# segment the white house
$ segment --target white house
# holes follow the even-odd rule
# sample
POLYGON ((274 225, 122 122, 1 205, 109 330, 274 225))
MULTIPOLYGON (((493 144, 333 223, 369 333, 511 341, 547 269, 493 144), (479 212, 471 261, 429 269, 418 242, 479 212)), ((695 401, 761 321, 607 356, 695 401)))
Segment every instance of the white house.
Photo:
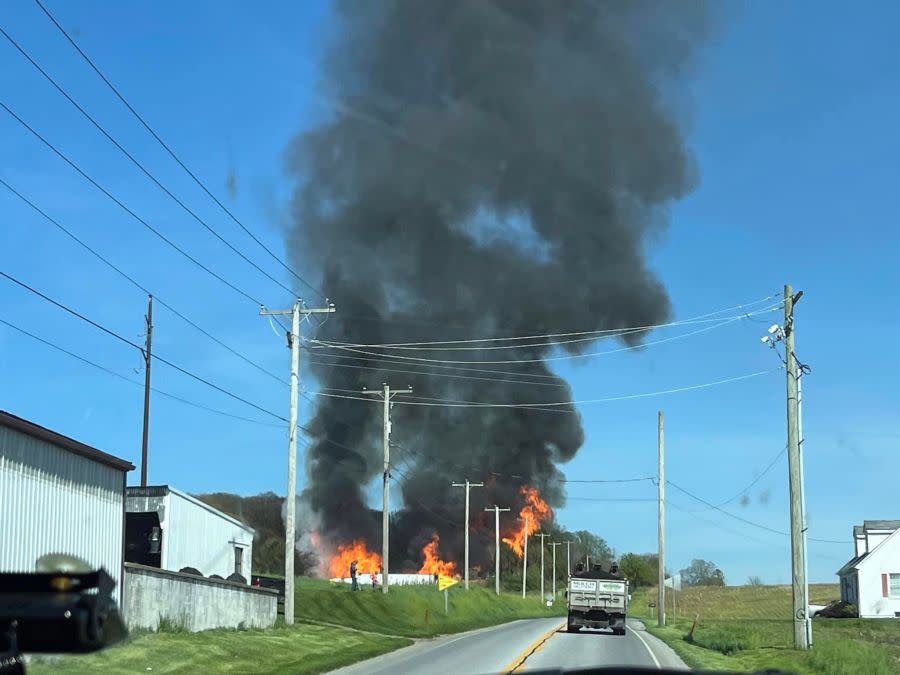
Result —
POLYGON ((248 582, 252 574, 252 547, 255 533, 254 529, 198 499, 171 486, 128 487, 126 491, 126 530, 125 561, 177 572, 186 567, 192 567, 205 576, 217 575, 226 579, 233 574, 239 574, 248 582))
POLYGON ((900 520, 866 520, 862 525, 853 527, 855 546, 855 556, 837 572, 840 580, 842 600, 857 605, 861 618, 900 618, 900 520))

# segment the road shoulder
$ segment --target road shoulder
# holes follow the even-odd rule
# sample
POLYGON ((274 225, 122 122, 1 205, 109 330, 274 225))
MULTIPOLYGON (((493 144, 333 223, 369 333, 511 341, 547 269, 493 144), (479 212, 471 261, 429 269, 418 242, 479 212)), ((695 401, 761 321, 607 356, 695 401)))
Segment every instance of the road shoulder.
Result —
POLYGON ((650 653, 654 661, 660 668, 675 669, 689 671, 690 669, 671 647, 648 631, 641 620, 628 618, 628 627, 644 645, 650 653))

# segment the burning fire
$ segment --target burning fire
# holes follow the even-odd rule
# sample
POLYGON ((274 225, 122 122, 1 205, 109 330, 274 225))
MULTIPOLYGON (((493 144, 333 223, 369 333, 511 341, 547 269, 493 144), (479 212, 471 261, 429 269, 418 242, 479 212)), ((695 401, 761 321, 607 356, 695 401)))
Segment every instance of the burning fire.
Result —
POLYGON ((525 505, 520 509, 519 516, 522 524, 519 529, 503 538, 503 541, 511 547, 518 557, 522 558, 525 537, 532 534, 539 529, 540 524, 554 516, 551 508, 541 497, 537 489, 524 484, 520 489, 520 493, 525 500, 525 505))
POLYGON ((379 573, 383 561, 379 554, 369 551, 362 540, 355 540, 349 544, 339 545, 336 553, 329 562, 329 574, 331 578, 350 578, 350 565, 353 560, 357 560, 357 573, 360 575, 364 574, 379 573))
POLYGON ((420 574, 437 574, 451 576, 456 575, 456 563, 451 561, 445 561, 440 558, 437 552, 440 540, 438 534, 436 533, 432 535, 432 540, 424 546, 422 550, 424 558, 424 562, 419 571, 420 574))

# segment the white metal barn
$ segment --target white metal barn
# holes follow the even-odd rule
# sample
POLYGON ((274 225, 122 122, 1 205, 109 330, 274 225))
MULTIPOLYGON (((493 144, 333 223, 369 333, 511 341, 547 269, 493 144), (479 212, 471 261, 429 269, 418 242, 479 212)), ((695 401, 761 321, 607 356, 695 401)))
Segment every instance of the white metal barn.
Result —
POLYGON ((900 618, 900 520, 865 520, 862 526, 854 526, 855 556, 837 572, 840 579, 842 600, 857 605, 860 618, 900 618))
POLYGON ((249 581, 252 574, 252 549, 255 530, 247 525, 188 494, 167 485, 142 487, 128 487, 126 493, 127 528, 126 539, 126 561, 177 572, 186 567, 194 568, 207 577, 217 575, 226 579, 235 572, 249 581))
POLYGON ((60 553, 78 556, 95 568, 103 567, 116 582, 120 600, 122 596, 125 487, 127 472, 135 468, 131 463, 4 411, 0 411, 0 572, 34 572, 37 559, 42 555, 60 553))

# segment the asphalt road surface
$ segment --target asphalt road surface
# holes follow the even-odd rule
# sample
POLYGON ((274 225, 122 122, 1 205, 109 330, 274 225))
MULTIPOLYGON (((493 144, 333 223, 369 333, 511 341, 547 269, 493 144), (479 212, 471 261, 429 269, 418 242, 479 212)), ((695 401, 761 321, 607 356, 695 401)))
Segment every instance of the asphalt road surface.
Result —
POLYGON ((455 675, 483 675, 508 672, 514 669, 517 673, 549 668, 575 669, 602 666, 638 666, 688 669, 667 646, 646 632, 639 621, 629 620, 626 636, 613 636, 607 632, 583 630, 577 633, 566 633, 562 618, 517 621, 476 631, 417 642, 413 645, 336 671, 339 675, 374 675, 451 673, 455 675))

